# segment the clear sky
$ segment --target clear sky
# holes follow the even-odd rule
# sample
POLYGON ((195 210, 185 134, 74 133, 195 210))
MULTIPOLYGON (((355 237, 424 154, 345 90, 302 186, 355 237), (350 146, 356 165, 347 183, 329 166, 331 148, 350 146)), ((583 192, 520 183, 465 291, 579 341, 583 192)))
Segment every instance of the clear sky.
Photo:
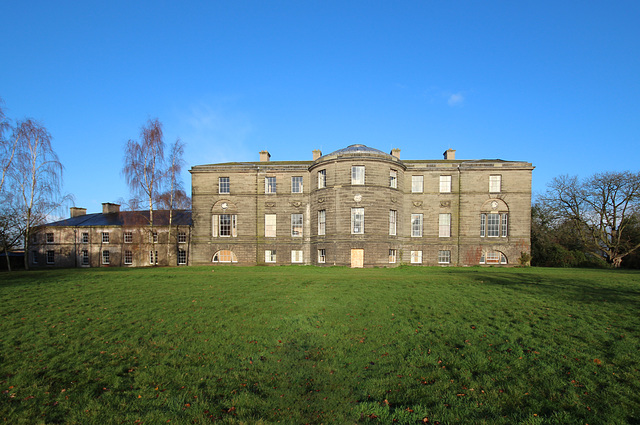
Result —
MULTIPOLYGON (((0 92, 8 116, 14 119, 32 117, 42 122, 52 134, 54 147, 65 167, 64 191, 74 195, 76 205, 98 213, 102 204, 130 196, 121 173, 125 141, 138 138, 140 127, 151 117, 163 122, 167 145, 179 137, 185 142, 187 166, 228 161, 258 161, 260 150, 269 150, 273 160, 311 160, 314 148, 327 153, 358 142, 385 151, 400 147, 403 159, 440 159, 447 148, 457 149, 456 158, 522 160, 534 163, 533 194, 541 193, 553 177, 562 174, 585 176, 602 171, 639 170, 640 150, 640 1, 324 1, 24 1, 4 1, 0 7, 0 92)), ((185 171, 183 178, 190 192, 190 174, 185 171)))

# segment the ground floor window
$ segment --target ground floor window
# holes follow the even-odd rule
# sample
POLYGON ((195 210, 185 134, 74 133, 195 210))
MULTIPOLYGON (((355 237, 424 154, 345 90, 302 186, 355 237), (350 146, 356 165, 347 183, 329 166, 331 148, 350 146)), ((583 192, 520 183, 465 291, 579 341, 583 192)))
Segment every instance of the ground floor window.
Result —
POLYGON ((89 265, 89 257, 88 250, 82 250, 81 257, 81 264, 84 265, 89 265))
POLYGON ((275 263, 276 261, 276 250, 265 250, 265 262, 270 263, 275 263))
POLYGON ((291 262, 294 263, 303 263, 303 250, 292 250, 291 253, 291 262))
POLYGON ((34 264, 38 264, 39 259, 38 252, 36 251, 32 251, 32 263, 34 264))
POLYGON ((102 264, 106 265, 110 264, 110 251, 108 250, 103 250, 102 253, 102 264))
POLYGON ((411 251, 411 263, 414 264, 421 264, 422 262, 422 251, 411 251))
POLYGON ((124 256, 124 264, 127 265, 131 265, 132 263, 133 254, 132 251, 128 250, 126 250, 124 256))
POLYGON ((238 261, 236 256, 235 253, 229 250, 220 250, 213 255, 212 262, 225 263, 234 263, 238 261))
POLYGON ((149 250, 149 256, 150 264, 153 265, 157 265, 158 263, 158 251, 149 250))
POLYGON ((325 263, 326 261, 326 250, 324 249, 318 249, 318 263, 325 263))
POLYGON ((178 252, 178 264, 180 265, 182 265, 186 264, 186 260, 187 256, 186 255, 186 251, 182 249, 179 249, 178 252))
POLYGON ((480 264, 508 264, 506 256, 502 253, 498 251, 490 251, 488 252, 483 252, 482 256, 480 260, 480 264))
POLYGON ((397 262, 397 250, 395 249, 389 249, 389 263, 393 264, 397 262))
POLYGON ((438 251, 438 263, 441 264, 449 264, 451 261, 451 251, 449 250, 442 250, 438 251))
POLYGON ((46 260, 47 264, 54 264, 55 260, 55 255, 53 250, 50 250, 46 252, 46 260))

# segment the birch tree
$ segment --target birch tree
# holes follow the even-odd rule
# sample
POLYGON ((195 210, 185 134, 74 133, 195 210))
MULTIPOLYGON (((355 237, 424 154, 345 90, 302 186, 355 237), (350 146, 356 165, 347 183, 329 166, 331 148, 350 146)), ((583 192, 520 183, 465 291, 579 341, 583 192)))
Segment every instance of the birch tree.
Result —
POLYGON ((159 194, 164 173, 164 152, 165 146, 162 125, 157 118, 148 120, 146 124, 142 126, 140 133, 140 141, 129 140, 125 147, 124 165, 122 171, 128 186, 133 194, 148 200, 149 212, 149 224, 153 229, 153 212, 156 199, 159 194))

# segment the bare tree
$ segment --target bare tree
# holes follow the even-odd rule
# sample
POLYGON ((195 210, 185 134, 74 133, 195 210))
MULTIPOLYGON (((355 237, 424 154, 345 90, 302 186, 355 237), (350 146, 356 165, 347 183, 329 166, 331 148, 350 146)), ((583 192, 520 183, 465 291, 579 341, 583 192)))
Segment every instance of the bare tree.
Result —
POLYGON ((542 201, 551 208, 557 218, 571 223, 575 233, 591 254, 603 259, 615 267, 619 267, 623 258, 640 248, 640 243, 632 236, 636 218, 640 211, 640 173, 624 172, 609 172, 596 174, 580 182, 576 177, 562 176, 555 178, 549 185, 549 189, 542 201))
POLYGON ((47 129, 39 123, 30 119, 16 123, 13 136, 17 142, 14 162, 9 171, 13 191, 16 197, 17 215, 16 219, 22 221, 25 256, 25 269, 29 270, 28 257, 32 229, 46 221, 49 215, 58 209, 72 197, 61 194, 63 167, 51 145, 51 136, 47 129))
POLYGON ((168 167, 166 171, 166 179, 168 192, 164 199, 168 199, 169 224, 167 250, 167 261, 170 257, 171 228, 173 220, 173 211, 175 206, 176 194, 179 191, 185 192, 182 189, 182 182, 180 176, 181 171, 184 166, 185 162, 183 158, 184 152, 184 143, 178 138, 171 146, 168 163, 168 167))
POLYGON ((8 172, 13 163, 17 144, 17 140, 14 136, 7 140, 5 138, 5 133, 10 127, 10 123, 6 116, 2 107, 3 102, 0 97, 0 166, 2 169, 2 176, 0 182, 0 196, 4 195, 3 189, 8 172))
POLYGON ((163 135, 162 124, 156 119, 149 119, 146 124, 142 126, 140 133, 140 141, 128 140, 125 149, 124 165, 122 172, 130 189, 134 195, 148 199, 149 211, 149 224, 153 228, 153 214, 154 204, 159 193, 164 172, 164 151, 165 145, 163 135))

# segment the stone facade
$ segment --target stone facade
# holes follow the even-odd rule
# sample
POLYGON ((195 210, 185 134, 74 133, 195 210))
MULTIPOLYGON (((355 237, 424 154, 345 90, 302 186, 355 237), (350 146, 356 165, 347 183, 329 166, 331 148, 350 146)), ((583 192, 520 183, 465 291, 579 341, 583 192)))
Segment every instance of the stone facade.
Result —
POLYGON ((446 150, 444 160, 400 160, 400 150, 395 149, 389 154, 361 145, 353 145, 323 156, 316 150, 312 161, 270 161, 269 152, 261 152, 259 162, 227 163, 194 166, 191 170, 192 178, 193 229, 191 264, 227 263, 236 264, 303 264, 366 267, 393 267, 401 264, 442 265, 475 265, 480 264, 517 265, 521 254, 530 252, 530 221, 532 164, 526 162, 495 160, 456 160, 454 150, 446 150))
POLYGON ((190 261, 191 233, 192 229, 190 211, 174 211, 171 226, 169 226, 168 211, 154 211, 154 227, 149 226, 149 211, 119 211, 118 204, 104 203, 102 213, 86 214, 86 208, 71 208, 71 217, 32 229, 29 257, 29 263, 31 268, 62 267, 101 267, 124 266, 131 267, 157 265, 187 265, 190 261))

